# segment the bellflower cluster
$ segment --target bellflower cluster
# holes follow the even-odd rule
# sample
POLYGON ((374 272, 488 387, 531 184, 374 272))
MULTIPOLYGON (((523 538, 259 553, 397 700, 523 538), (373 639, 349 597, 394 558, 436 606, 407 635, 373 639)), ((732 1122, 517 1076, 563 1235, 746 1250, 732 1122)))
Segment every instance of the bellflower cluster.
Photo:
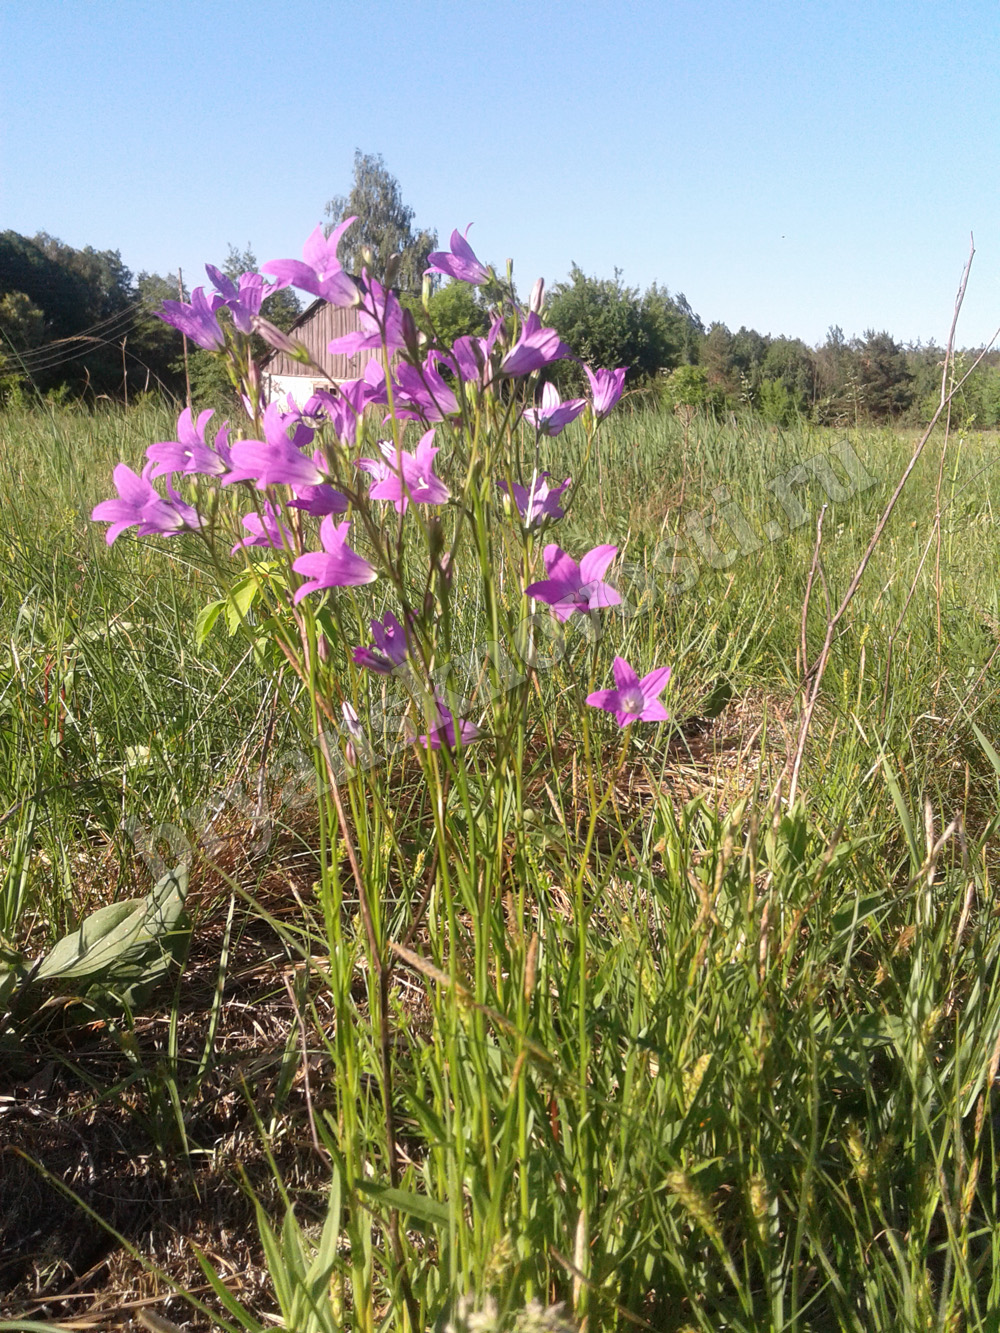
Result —
MULTIPOLYGON (((582 414, 588 437, 621 398, 626 369, 585 369, 589 395, 564 401, 550 382, 525 406, 523 380, 574 354, 555 329, 543 323, 545 284, 536 282, 527 310, 518 305, 513 289, 495 304, 486 336, 462 335, 446 345, 435 339, 424 354, 416 321, 395 292, 364 271, 358 278, 345 272, 337 248, 355 218, 345 218, 328 236, 318 226, 303 245, 302 259, 276 259, 234 279, 210 264, 205 268, 214 290, 194 289, 190 301, 165 301, 159 316, 207 351, 224 356, 254 430, 225 422, 209 437, 213 411, 185 408, 177 418, 176 438, 150 444, 141 476, 122 463, 113 471, 118 497, 97 504, 92 518, 109 524, 108 544, 131 526, 142 536, 199 531, 217 553, 215 533, 238 517, 218 501, 218 488, 243 487, 253 506, 239 517, 240 531, 225 542, 232 556, 265 550, 287 575, 261 581, 258 595, 278 601, 277 614, 306 638, 312 595, 361 587, 386 574, 403 600, 415 569, 377 539, 380 520, 374 502, 391 503, 403 523, 411 505, 444 506, 453 497, 439 471, 442 440, 461 439, 469 424, 522 419, 541 437, 555 437, 582 414), (290 393, 283 404, 265 399, 263 367, 253 361, 251 335, 262 332, 272 345, 302 360, 305 349, 260 317, 267 295, 288 284, 337 307, 356 307, 358 328, 328 343, 328 352, 349 357, 371 353, 360 377, 315 389, 301 407, 290 393), (367 409, 389 409, 394 435, 369 456, 355 457, 367 409), (353 518, 360 513, 371 560, 348 544, 353 518), (352 483, 359 471, 368 475, 367 494, 352 483), (402 433, 411 420, 422 428, 411 438, 402 433), (204 505, 207 485, 215 488, 212 505, 204 505), (174 485, 192 483, 182 499, 174 485), (165 495, 153 483, 166 477, 165 495)), ((431 573, 422 592, 421 610, 371 620, 372 642, 349 651, 355 665, 401 685, 425 730, 410 727, 410 740, 430 750, 459 748, 483 737, 476 723, 456 717, 432 688, 439 647, 434 641, 434 619, 450 595, 454 547, 431 548, 431 573)), ((576 560, 552 543, 542 551, 546 577, 526 582, 525 595, 548 605, 557 621, 617 605, 621 597, 605 577, 618 548, 600 544, 576 560)), ((495 484, 519 517, 528 569, 535 549, 527 534, 565 516, 561 501, 571 478, 554 485, 549 471, 534 474, 528 487, 507 479, 520 474, 490 439, 475 448, 458 448, 449 462, 472 456, 485 462, 487 486, 495 484)), ((613 712, 620 722, 661 720, 665 713, 657 697, 669 674, 661 670, 639 678, 625 662, 615 659, 616 689, 592 693, 587 703, 613 712)), ((498 275, 475 255, 465 230, 451 233, 449 249, 431 253, 426 272, 494 291, 498 275)), ((323 711, 341 705, 348 730, 360 746, 363 733, 353 704, 338 693, 323 711)), ((462 479, 453 513, 456 525, 471 519, 469 478, 462 479)), ((451 526, 434 522, 421 528, 430 544, 451 526)), ((323 663, 335 661, 324 638, 323 663)), ((289 661, 294 637, 281 642, 289 661)))

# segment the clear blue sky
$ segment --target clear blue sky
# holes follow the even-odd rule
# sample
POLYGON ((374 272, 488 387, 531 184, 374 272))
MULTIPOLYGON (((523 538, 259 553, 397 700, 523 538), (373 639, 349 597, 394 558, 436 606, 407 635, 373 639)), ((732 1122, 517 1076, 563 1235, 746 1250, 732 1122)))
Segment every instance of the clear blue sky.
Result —
POLYGON ((685 294, 702 318, 820 341, 833 323, 850 335, 885 327, 900 340, 944 340, 971 230, 979 251, 958 341, 978 344, 1000 325, 1000 140, 997 135, 1000 5, 994 0, 857 0, 742 3, 702 0, 455 3, 222 0, 0 0, 0 225, 29 235, 43 229, 76 246, 118 249, 133 272, 184 269, 187 282, 203 280, 203 262, 222 262, 229 242, 252 245, 259 260, 295 256, 332 195, 349 190, 354 149, 382 153, 419 225, 436 227, 441 237, 473 221, 470 239, 482 258, 501 263, 510 255, 523 293, 540 273, 551 283, 565 277, 571 264, 642 287, 655 280, 685 294))

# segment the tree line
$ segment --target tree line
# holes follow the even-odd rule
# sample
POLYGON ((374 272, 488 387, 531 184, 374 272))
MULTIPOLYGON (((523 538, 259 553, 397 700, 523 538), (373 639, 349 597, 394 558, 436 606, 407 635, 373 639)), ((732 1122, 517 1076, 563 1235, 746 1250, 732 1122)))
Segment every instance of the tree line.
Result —
MULTIPOLYGON (((832 426, 867 421, 917 422, 931 414, 939 396, 944 349, 934 344, 900 344, 888 332, 871 330, 848 339, 839 327, 831 327, 823 344, 813 348, 800 339, 703 323, 684 296, 654 282, 642 292, 625 284, 618 269, 611 278, 589 277, 574 263, 567 278, 550 289, 546 319, 584 362, 609 367, 626 366, 628 386, 645 390, 676 408, 724 413, 752 410, 778 426, 802 417, 832 426)), ((143 272, 133 277, 117 250, 76 249, 44 233, 29 238, 8 230, 0 234, 0 403, 28 386, 53 396, 125 399, 151 390, 203 402, 221 402, 230 391, 215 359, 193 348, 185 365, 179 334, 153 315, 163 300, 178 297, 178 277, 143 272)), ((415 226, 413 213, 380 155, 356 151, 350 193, 331 199, 326 209, 330 228, 351 214, 359 219, 343 236, 339 254, 348 272, 367 272, 397 289, 419 323, 447 338, 486 332, 483 295, 465 284, 449 282, 428 293, 422 289, 427 256, 437 245, 436 231, 415 226)), ((990 352, 955 399, 952 411, 966 427, 1000 428, 1000 352, 990 352)), ((269 298, 262 313, 286 331, 301 312, 295 294, 286 289, 269 298)), ((254 252, 232 246, 221 268, 231 277, 257 266, 254 252)), ((553 372, 566 392, 580 387, 581 375, 571 364, 561 363, 553 372)), ((975 356, 968 351, 956 358, 959 373, 975 356)))

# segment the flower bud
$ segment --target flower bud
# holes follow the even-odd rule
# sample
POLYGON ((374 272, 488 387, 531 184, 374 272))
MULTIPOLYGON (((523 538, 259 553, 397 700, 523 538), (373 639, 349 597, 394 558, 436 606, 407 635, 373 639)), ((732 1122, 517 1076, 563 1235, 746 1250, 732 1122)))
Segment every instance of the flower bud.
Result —
POLYGON ((422 281, 421 302, 424 309, 427 310, 429 305, 429 301, 433 291, 433 276, 429 273, 424 273, 422 281))
POLYGON ((303 344, 292 339, 270 321, 260 316, 256 316, 253 320, 253 329, 274 349, 296 357, 300 354, 308 355, 303 344))
POLYGON ((386 264, 384 285, 387 289, 395 287, 399 271, 401 257, 398 253, 390 256, 386 264))
POLYGON ((413 314, 408 308, 404 307, 402 311, 401 322, 401 332, 406 350, 415 358, 419 354, 420 337, 413 314))
POLYGON ((529 310, 540 315, 544 302, 544 296, 545 282, 543 277, 539 277, 535 282, 532 290, 529 305, 529 310))

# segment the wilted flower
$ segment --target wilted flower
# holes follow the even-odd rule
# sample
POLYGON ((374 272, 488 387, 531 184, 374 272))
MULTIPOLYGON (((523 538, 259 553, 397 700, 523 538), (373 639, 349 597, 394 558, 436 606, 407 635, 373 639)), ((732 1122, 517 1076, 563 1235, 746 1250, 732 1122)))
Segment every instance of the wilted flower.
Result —
POLYGON ((586 701, 588 705, 613 713, 621 727, 636 721, 665 721, 670 716, 657 697, 665 687, 671 675, 671 667, 656 668, 640 679, 632 667, 623 659, 616 656, 612 665, 617 688, 597 691, 588 695, 586 701))
POLYGON ((475 285, 480 285, 486 281, 488 276, 487 268, 478 260, 466 238, 469 227, 467 227, 464 235, 457 230, 453 230, 450 240, 450 252, 433 252, 428 255, 429 265, 427 272, 440 274, 475 285))
POLYGON ((375 569, 346 544, 346 535, 351 523, 348 519, 337 526, 329 515, 321 522, 320 533, 322 552, 304 554, 295 560, 291 568, 308 579, 295 593, 292 601, 297 604, 310 593, 332 587, 357 586, 372 582, 378 577, 375 569))
POLYGON ((602 581, 602 577, 617 553, 617 547, 609 545, 597 546, 585 555, 578 564, 555 544, 550 544, 543 550, 543 558, 549 578, 529 585, 525 590, 526 595, 549 604, 558 620, 565 621, 574 613, 606 608, 620 603, 620 596, 616 589, 602 581))
POLYGON ((595 372, 588 367, 583 366, 591 387, 593 410, 595 415, 599 420, 608 415, 621 396, 627 368, 621 367, 615 370, 600 369, 595 372))
POLYGON ((555 437, 564 427, 581 414, 587 405, 585 399, 574 399, 563 402, 554 384, 546 383, 542 389, 540 407, 525 409, 523 416, 540 433, 555 437))

